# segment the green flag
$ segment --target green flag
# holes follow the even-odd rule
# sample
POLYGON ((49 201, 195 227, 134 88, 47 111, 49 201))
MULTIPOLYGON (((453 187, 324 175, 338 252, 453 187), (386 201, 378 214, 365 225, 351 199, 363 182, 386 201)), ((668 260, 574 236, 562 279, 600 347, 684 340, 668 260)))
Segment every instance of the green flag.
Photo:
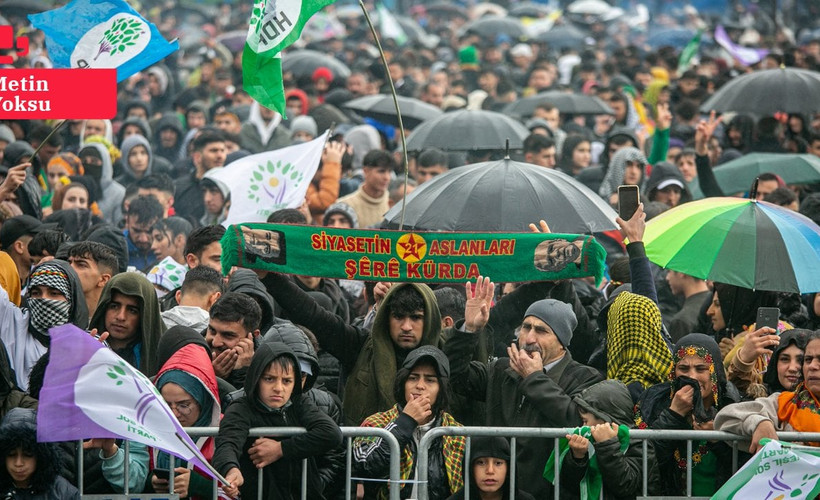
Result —
POLYGON ((285 116, 285 105, 280 52, 299 38, 304 27, 310 17, 325 6, 331 4, 335 0, 256 0, 252 11, 246 43, 243 52, 243 84, 246 91, 262 105, 275 110, 285 116))
POLYGON ((699 29, 695 35, 688 43, 681 52, 679 59, 678 69, 678 73, 681 73, 689 68, 694 57, 698 52, 703 32, 703 29, 699 29))

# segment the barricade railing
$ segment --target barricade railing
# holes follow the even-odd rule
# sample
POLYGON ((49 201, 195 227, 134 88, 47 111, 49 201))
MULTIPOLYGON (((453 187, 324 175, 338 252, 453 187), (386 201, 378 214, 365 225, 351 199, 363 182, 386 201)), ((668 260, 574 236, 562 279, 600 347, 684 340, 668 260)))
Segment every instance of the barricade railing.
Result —
MULTIPOLYGON (((401 452, 398 440, 388 431, 382 428, 364 427, 342 427, 341 431, 346 443, 346 462, 345 477, 346 485, 345 498, 351 498, 352 488, 352 442, 354 437, 375 437, 384 439, 390 448, 389 477, 387 484, 401 485, 400 464, 401 452)), ((307 433, 307 429, 296 427, 273 427, 269 428, 254 428, 249 430, 249 437, 263 437, 278 438, 289 437, 307 433)), ((219 427, 199 427, 185 429, 193 439, 201 437, 212 437, 218 434, 219 427)), ((125 460, 123 473, 124 481, 124 496, 129 497, 129 465, 130 443, 126 440, 123 447, 125 460)), ((84 469, 82 440, 78 447, 77 470, 77 482, 80 495, 83 495, 83 475, 84 469)), ((307 500, 307 459, 302 459, 301 500, 307 500)), ((258 483, 257 498, 262 499, 264 482, 263 477, 264 468, 258 470, 258 483)), ((389 488, 389 500, 400 500, 400 487, 389 488)), ((218 482, 214 479, 212 490, 212 500, 218 500, 218 482)), ((169 475, 169 491, 174 492, 174 473, 169 475)), ((169 469, 173 471, 175 464, 175 458, 170 456, 169 469)), ((118 495, 106 495, 106 498, 114 498, 118 495)), ((169 494, 162 494, 162 498, 169 498, 169 494)), ((150 477, 151 471, 147 471, 150 477)))
MULTIPOLYGON (((568 429, 558 428, 465 427, 448 426, 434 428, 424 434, 419 443, 416 460, 418 467, 418 480, 421 486, 426 485, 429 477, 429 455, 431 445, 441 436, 464 436, 468 438, 464 456, 469 456, 470 437, 483 436, 498 436, 510 438, 511 461, 509 465, 510 469, 510 498, 515 498, 516 483, 517 447, 516 438, 550 438, 554 440, 553 449, 556 455, 555 468, 554 499, 558 499, 560 494, 559 451, 559 439, 567 435, 568 429)), ((718 431, 638 429, 630 429, 630 441, 642 441, 642 497, 648 497, 648 441, 654 440, 686 441, 687 472, 686 477, 686 497, 692 497, 692 441, 726 441, 732 448, 732 472, 738 469, 738 441, 749 441, 749 437, 718 431)), ((778 440, 794 442, 820 442, 820 433, 779 432, 778 440)), ((465 498, 469 498, 469 492, 471 467, 465 466, 464 473, 465 498)), ((420 486, 418 500, 429 500, 426 488, 420 486)), ((549 453, 545 449, 544 458, 545 466, 549 453)))
MULTIPOLYGON (((510 498, 514 498, 516 488, 517 438, 542 438, 555 440, 552 448, 559 457, 559 439, 566 436, 568 430, 560 428, 496 427, 434 427, 424 435, 419 443, 415 461, 417 465, 418 500, 429 500, 427 489, 430 447, 441 436, 467 436, 465 456, 469 456, 470 438, 478 436, 500 436, 510 439, 511 459, 510 466, 510 498)), ((692 497, 692 455, 693 441, 726 441, 732 448, 732 470, 736 471, 738 467, 738 441, 749 441, 749 437, 719 431, 630 429, 630 441, 642 441, 642 497, 648 497, 648 441, 653 440, 685 441, 687 462, 686 475, 686 497, 692 497)), ((352 476, 352 442, 355 437, 378 437, 386 440, 390 449, 389 478, 386 482, 391 485, 400 485, 409 481, 402 481, 400 470, 401 451, 397 439, 386 429, 367 427, 341 427, 342 434, 346 441, 345 499, 352 498, 352 482, 357 479, 352 476)), ((249 437, 283 438, 307 433, 304 428, 289 427, 250 428, 249 437)), ((781 432, 777 434, 779 440, 793 442, 820 442, 820 433, 781 432)), ((219 429, 215 427, 185 428, 192 438, 216 436, 219 429)), ((125 454, 124 473, 124 495, 129 496, 129 442, 125 441, 123 448, 125 454)), ((81 441, 78 447, 77 478, 78 488, 83 495, 83 450, 81 441)), ((302 462, 301 499, 307 500, 307 458, 302 462)), ((471 468, 467 465, 464 469, 465 498, 469 498, 471 468)), ((559 459, 556 462, 554 491, 556 500, 560 493, 559 459)), ((263 498, 263 468, 259 472, 257 498, 263 498)), ((398 500, 400 496, 400 487, 389 488, 389 500, 398 500)), ((213 481, 212 500, 218 499, 218 483, 213 481)), ((173 492, 173 473, 169 479, 169 491, 173 492)), ((171 455, 169 469, 173 470, 175 461, 171 455)), ((544 449, 544 463, 549 454, 544 449)), ((163 493, 162 498, 174 497, 163 493)), ((112 498, 117 496, 107 494, 106 498, 112 498)))

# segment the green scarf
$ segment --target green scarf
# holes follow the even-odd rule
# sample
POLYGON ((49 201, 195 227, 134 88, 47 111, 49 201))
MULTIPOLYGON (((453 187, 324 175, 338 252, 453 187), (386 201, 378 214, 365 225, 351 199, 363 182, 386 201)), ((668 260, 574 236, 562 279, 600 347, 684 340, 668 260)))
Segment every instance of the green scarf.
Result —
MULTIPOLYGON (((602 478, 596 455, 593 449, 588 462, 587 470, 580 484, 580 497, 584 500, 599 500, 602 488, 602 478)), ((620 449, 621 453, 625 453, 630 444, 629 429, 626 425, 619 425, 617 437, 620 444, 620 449)), ((555 483, 555 451, 553 450, 548 460, 544 470, 543 477, 553 484, 555 483)), ((563 437, 559 439, 559 473, 565 457, 570 450, 568 438, 563 437)), ((586 426, 573 429, 568 434, 579 434, 594 443, 590 428, 591 427, 586 426)))

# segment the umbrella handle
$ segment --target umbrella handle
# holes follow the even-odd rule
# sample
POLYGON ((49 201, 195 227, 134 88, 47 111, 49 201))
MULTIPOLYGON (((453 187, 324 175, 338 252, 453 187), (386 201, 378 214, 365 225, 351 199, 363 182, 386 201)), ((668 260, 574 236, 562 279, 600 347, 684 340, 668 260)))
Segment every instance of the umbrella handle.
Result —
MULTIPOLYGON (((407 193, 409 159, 408 160, 404 125, 393 80, 391 76, 385 54, 382 48, 379 37, 375 29, 371 19, 363 1, 359 0, 359 4, 364 14, 366 20, 376 43, 377 48, 380 54, 387 79, 390 85, 390 88, 397 114, 404 162, 404 193, 407 193)), ((401 214, 399 230, 403 230, 405 217, 406 195, 402 199, 401 214)))

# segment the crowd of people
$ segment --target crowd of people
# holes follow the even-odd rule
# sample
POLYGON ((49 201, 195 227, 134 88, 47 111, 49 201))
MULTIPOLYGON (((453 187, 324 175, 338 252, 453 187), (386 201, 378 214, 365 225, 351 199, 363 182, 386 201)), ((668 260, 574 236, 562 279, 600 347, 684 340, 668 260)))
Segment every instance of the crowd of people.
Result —
MULTIPOLYGON (((189 15, 207 12, 171 2, 143 4, 143 13, 169 39, 179 36, 184 49, 120 83, 116 119, 69 120, 52 135, 55 124, 31 120, 0 120, 0 448, 0 494, 5 498, 76 498, 82 493, 168 492, 170 474, 179 497, 208 498, 213 488, 207 472, 169 455, 136 442, 98 438, 79 443, 37 443, 36 411, 49 357, 72 354, 50 351, 50 327, 71 323, 87 331, 152 380, 183 427, 220 427, 216 437, 194 439, 205 458, 228 480, 221 494, 252 499, 260 486, 267 498, 300 499, 303 459, 307 459, 307 499, 344 499, 347 452, 340 425, 387 429, 401 444, 401 498, 416 498, 423 487, 430 499, 476 498, 511 498, 510 477, 515 469, 515 499, 547 498, 554 494, 553 439, 488 437, 443 436, 430 448, 427 483, 419 482, 419 442, 432 428, 447 426, 581 428, 567 435, 567 453, 559 456, 561 498, 581 498, 597 477, 604 498, 634 498, 642 492, 642 447, 620 429, 724 430, 744 436, 741 463, 781 430, 820 431, 820 296, 745 289, 660 268, 648 260, 642 240, 647 220, 675 206, 724 193, 712 168, 752 152, 820 154, 820 114, 702 114, 699 105, 735 76, 781 66, 820 70, 820 38, 812 30, 819 14, 813 2, 796 2, 781 16, 768 17, 765 2, 733 2, 719 18, 690 7, 658 0, 642 22, 638 5, 624 4, 620 17, 558 18, 558 24, 574 21, 587 36, 575 46, 459 29, 468 18, 482 15, 456 4, 436 12, 431 5, 403 5, 424 34, 406 43, 385 37, 386 71, 362 19, 333 4, 322 15, 333 18, 338 35, 301 42, 350 66, 345 78, 329 66, 283 73, 288 116, 258 104, 242 87, 241 49, 217 42, 222 34, 246 29, 250 4, 221 4, 196 28, 206 36, 192 43, 189 15), (245 156, 309 141, 334 127, 302 206, 273 212, 267 222, 349 228, 378 228, 386 211, 415 188, 456 167, 505 155, 502 143, 471 152, 425 148, 404 159, 395 127, 346 110, 343 104, 357 97, 388 92, 387 72, 399 95, 418 98, 446 112, 461 109, 504 110, 508 104, 549 89, 599 97, 614 113, 568 115, 546 98, 518 117, 529 131, 519 159, 572 176, 617 208, 619 185, 638 185, 642 201, 631 219, 616 219, 620 230, 594 235, 607 249, 607 279, 598 287, 591 279, 496 284, 487 276, 459 286, 430 283, 377 283, 236 269, 223 275, 220 244, 233 193, 215 174, 245 156), (654 26, 712 29, 720 23, 735 41, 767 48, 767 54, 750 66, 720 47, 702 46, 698 57, 681 65, 680 47, 647 45, 645 31, 654 26), (290 437, 249 437, 255 427, 304 427, 309 432, 290 437), (779 307, 778 328, 754 325, 759 307, 779 307)), ((733 474, 730 444, 695 440, 689 458, 685 441, 654 439, 648 444, 648 493, 685 496, 689 460, 693 495, 710 497, 733 474)), ((390 446, 376 435, 352 440, 352 475, 357 498, 388 498, 390 446)), ((788 185, 776 173, 763 173, 750 194, 820 221, 820 197, 814 184, 788 185)), ((14 60, 13 67, 52 67, 42 33, 29 28, 23 17, 7 19, 30 40, 30 54, 14 60)), ((521 221, 537 232, 550 231, 544 221, 521 221)), ((501 5, 488 4, 483 13, 498 14, 501 5)))

